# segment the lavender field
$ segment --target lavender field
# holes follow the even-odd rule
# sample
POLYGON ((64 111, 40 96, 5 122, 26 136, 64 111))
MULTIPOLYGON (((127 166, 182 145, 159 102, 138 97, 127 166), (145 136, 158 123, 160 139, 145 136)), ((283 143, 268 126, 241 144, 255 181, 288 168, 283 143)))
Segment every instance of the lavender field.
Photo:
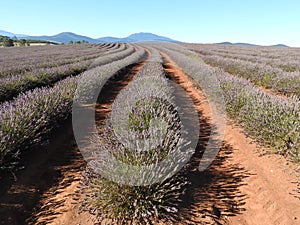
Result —
MULTIPOLYGON (((203 123, 209 126, 208 137, 218 132, 220 137, 224 136, 227 120, 232 121, 259 145, 274 153, 282 155, 294 163, 300 163, 300 49, 285 47, 259 47, 207 44, 179 44, 147 42, 143 43, 119 43, 64 45, 0 48, 0 175, 0 179, 17 181, 19 172, 25 169, 23 161, 31 153, 33 148, 43 151, 44 147, 53 144, 51 137, 69 118, 73 119, 73 130, 75 137, 81 138, 74 146, 80 150, 88 166, 81 171, 79 192, 84 196, 79 208, 84 212, 91 212, 96 221, 112 224, 135 224, 178 223, 182 218, 180 213, 181 203, 191 187, 195 157, 200 163, 210 145, 209 137, 202 144, 201 139, 203 123), (193 85, 194 90, 201 92, 208 103, 213 119, 202 118, 203 110, 186 108, 185 111, 195 111, 197 123, 188 118, 194 131, 199 133, 194 133, 183 124, 180 109, 186 106, 176 105, 176 98, 182 98, 170 84, 172 75, 165 69, 171 65, 176 74, 183 73, 193 85), (115 90, 117 96, 112 103, 99 104, 102 95, 109 99, 109 89, 115 90), (102 155, 101 151, 107 151, 119 161, 134 168, 120 166, 109 161, 107 155, 102 155), (100 125, 84 128, 92 121, 97 122, 97 113, 104 109, 100 125), (160 163, 169 157, 176 155, 164 167, 160 163), (117 89, 120 82, 125 89, 117 89), (100 151, 90 153, 90 148, 100 151), (197 137, 193 147, 193 135, 197 137), (83 126, 86 133, 80 133, 83 126), (94 138, 96 132, 100 138, 94 138)), ((218 159, 218 151, 224 148, 224 140, 220 138, 211 142, 218 150, 214 156, 218 159)), ((221 221, 221 215, 217 220, 213 210, 209 217, 211 222, 221 221)), ((224 200, 225 208, 234 203, 224 200)), ((193 100, 195 105, 204 100, 193 100)), ((214 158, 207 166, 214 165, 214 158)))

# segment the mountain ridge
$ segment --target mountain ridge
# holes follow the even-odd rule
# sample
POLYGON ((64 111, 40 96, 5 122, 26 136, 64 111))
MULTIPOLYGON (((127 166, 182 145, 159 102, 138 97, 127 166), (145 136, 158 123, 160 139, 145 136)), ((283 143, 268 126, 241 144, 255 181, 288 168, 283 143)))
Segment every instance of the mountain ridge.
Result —
POLYGON ((96 43, 95 40, 95 39, 85 36, 76 34, 71 32, 63 32, 58 34, 49 36, 48 35, 36 36, 30 36, 26 37, 29 39, 36 40, 41 40, 54 42, 59 43, 65 43, 65 44, 71 41, 75 42, 84 40, 90 43, 96 43))
MULTIPOLYGON (((61 32, 61 33, 54 35, 45 35, 37 36, 23 35, 19 35, 20 38, 24 38, 34 40, 39 40, 48 41, 56 43, 63 43, 65 44, 70 42, 70 41, 74 42, 81 41, 86 41, 90 43, 97 43, 118 42, 143 42, 150 41, 169 42, 180 43, 180 41, 174 40, 170 38, 150 33, 145 32, 135 33, 123 38, 107 36, 108 37, 93 38, 86 36, 76 34, 72 32, 61 32)), ((0 35, 7 36, 12 38, 14 36, 18 37, 18 36, 10 32, 0 30, 0 35)))
POLYGON ((0 31, 0 35, 4 36, 13 37, 14 37, 14 36, 18 38, 26 37, 29 35, 21 34, 15 34, 7 31, 1 30, 0 31))
MULTIPOLYGON (((40 40, 47 41, 55 43, 63 43, 65 44, 70 42, 70 41, 74 42, 81 41, 86 41, 90 43, 97 43, 120 42, 167 42, 180 43, 182 42, 167 37, 161 36, 151 33, 147 32, 143 32, 135 33, 123 38, 109 36, 97 38, 92 38, 87 36, 81 35, 71 32, 62 32, 58 34, 53 35, 32 36, 23 34, 15 34, 4 30, 0 30, 0 35, 7 36, 11 38, 15 36, 18 38, 24 38, 34 40, 40 40)), ((215 43, 216 44, 229 45, 252 46, 261 46, 259 45, 241 42, 237 43, 225 42, 215 43)), ((289 47, 289 46, 282 44, 269 45, 271 46, 282 47, 289 47)))
MULTIPOLYGON (((254 44, 241 42, 234 43, 226 41, 227 42, 222 42, 216 43, 214 44, 225 45, 232 45, 247 46, 263 46, 261 45, 254 44)), ((274 45, 270 45, 270 47, 290 47, 284 44, 276 44, 274 45)))

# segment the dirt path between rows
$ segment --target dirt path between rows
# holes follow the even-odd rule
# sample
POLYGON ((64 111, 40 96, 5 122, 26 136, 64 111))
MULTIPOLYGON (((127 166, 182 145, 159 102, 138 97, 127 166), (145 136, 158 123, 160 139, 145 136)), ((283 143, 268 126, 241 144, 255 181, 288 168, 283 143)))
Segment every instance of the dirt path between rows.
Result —
MULTIPOLYGON (((224 139, 224 143, 216 159, 204 174, 209 171, 213 171, 213 176, 206 186, 212 190, 206 190, 202 188, 194 189, 194 196, 200 195, 197 191, 210 192, 205 198, 201 197, 196 205, 198 213, 195 219, 199 224, 229 224, 236 225, 240 224, 259 225, 278 225, 276 224, 289 225, 300 224, 300 206, 299 193, 296 191, 299 180, 299 175, 295 164, 289 162, 284 158, 278 155, 270 154, 264 154, 267 152, 251 139, 244 134, 241 128, 234 125, 229 121, 227 125, 224 139), (223 192, 227 185, 232 190, 229 192, 223 192), (223 184, 215 178, 219 176, 220 179, 224 178, 223 184), (206 217, 210 217, 209 221, 206 217)), ((210 116, 210 107, 201 90, 195 88, 194 82, 182 72, 170 58, 164 54, 165 59, 168 61, 166 70, 170 73, 172 78, 184 88, 193 100, 197 109, 207 121, 211 121, 210 116)), ((198 173, 198 180, 203 179, 203 174, 198 173)))

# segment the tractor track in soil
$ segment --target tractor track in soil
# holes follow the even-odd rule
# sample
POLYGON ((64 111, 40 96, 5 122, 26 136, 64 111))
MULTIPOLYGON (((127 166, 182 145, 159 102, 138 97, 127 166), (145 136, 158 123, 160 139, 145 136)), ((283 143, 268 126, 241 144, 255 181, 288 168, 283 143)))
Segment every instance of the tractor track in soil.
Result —
MULTIPOLYGON (((212 125, 211 123, 209 103, 201 90, 197 89, 193 80, 183 73, 167 55, 163 53, 166 76, 183 88, 194 104, 199 116, 200 128, 200 135, 196 151, 192 159, 188 174, 188 178, 191 183, 180 207, 179 215, 183 220, 177 224, 253 224, 257 225, 272 224, 300 224, 300 202, 294 191, 297 187, 297 174, 290 171, 295 171, 295 165, 278 155, 266 155, 260 146, 244 134, 243 130, 229 121, 227 126, 223 144, 217 156, 209 168, 202 172, 196 170, 210 135, 212 125)), ((25 169, 16 173, 18 179, 15 183, 12 179, 5 179, 0 188, 0 224, 9 224, 14 225, 25 224, 88 225, 93 224, 93 216, 87 212, 78 213, 79 201, 77 193, 82 172, 85 168, 86 164, 77 147, 73 133, 71 119, 69 119, 53 134, 49 145, 32 150, 24 159, 25 169)), ((110 112, 110 107, 116 96, 132 79, 145 62, 129 66, 119 74, 108 81, 101 91, 96 108, 96 115, 97 123, 101 126, 110 112)))

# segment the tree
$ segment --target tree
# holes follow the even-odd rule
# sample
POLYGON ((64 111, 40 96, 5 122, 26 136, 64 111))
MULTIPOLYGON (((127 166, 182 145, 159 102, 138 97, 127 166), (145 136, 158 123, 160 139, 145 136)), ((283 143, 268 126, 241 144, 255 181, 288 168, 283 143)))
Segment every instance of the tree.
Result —
POLYGON ((25 39, 20 39, 19 42, 20 47, 21 46, 25 46, 27 42, 25 39))
POLYGON ((74 44, 72 40, 70 41, 69 42, 68 44, 74 44))
POLYGON ((13 40, 7 37, 3 38, 3 46, 5 47, 9 47, 14 46, 13 40))

